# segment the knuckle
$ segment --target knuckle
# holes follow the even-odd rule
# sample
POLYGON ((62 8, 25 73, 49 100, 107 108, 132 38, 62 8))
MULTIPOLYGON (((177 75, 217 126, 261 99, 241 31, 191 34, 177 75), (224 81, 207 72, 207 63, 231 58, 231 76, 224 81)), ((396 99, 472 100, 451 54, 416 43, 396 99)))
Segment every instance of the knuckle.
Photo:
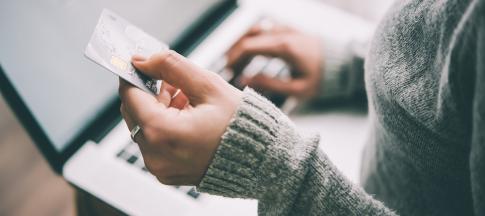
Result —
POLYGON ((252 42, 250 39, 243 39, 240 43, 238 47, 237 48, 236 46, 237 54, 242 55, 246 52, 251 48, 252 42))
POLYGON ((143 134, 144 138, 148 145, 156 145, 159 141, 159 137, 158 135, 152 127, 144 127, 143 132, 143 134))
POLYGON ((124 105, 122 104, 120 107, 120 113, 122 117, 125 121, 129 119, 129 116, 124 105))
POLYGON ((241 51, 247 49, 247 48, 249 45, 250 44, 248 40, 246 39, 242 39, 244 40, 241 40, 239 44, 236 48, 237 48, 237 50, 241 51))
POLYGON ((164 171, 164 165, 157 160, 146 160, 145 158, 145 167, 152 173, 158 176, 160 175, 164 176, 163 169, 164 171))
POLYGON ((170 51, 167 51, 164 59, 164 63, 168 65, 170 67, 176 67, 181 61, 180 55, 176 52, 172 50, 168 50, 170 51))
POLYGON ((168 133, 163 133, 165 130, 155 123, 152 122, 154 121, 149 121, 148 123, 143 125, 143 136, 146 143, 151 146, 155 146, 160 145, 165 143, 169 143, 170 140, 167 138, 169 138, 166 134, 168 133))
POLYGON ((152 61, 156 64, 151 64, 154 65, 163 65, 172 64, 175 60, 175 62, 179 60, 180 58, 180 56, 176 51, 172 50, 167 50, 167 51, 155 54, 155 55, 151 57, 152 61))
POLYGON ((123 93, 124 95, 123 87, 120 85, 118 88, 118 94, 120 95, 120 99, 123 100, 123 93))
POLYGON ((162 183, 166 185, 173 186, 177 185, 177 182, 172 179, 173 178, 163 176, 163 177, 158 176, 157 179, 162 183))
POLYGON ((286 36, 282 36, 278 38, 276 42, 279 50, 284 53, 288 53, 291 52, 292 48, 292 44, 290 39, 286 36))
POLYGON ((157 170, 152 163, 148 162, 145 162, 145 166, 146 168, 151 174, 156 175, 157 175, 157 170))
POLYGON ((317 93, 317 89, 312 86, 308 83, 301 83, 301 85, 295 85, 294 87, 294 91, 296 95, 305 98, 310 97, 317 93))
POLYGON ((162 168, 162 169, 157 170, 156 175, 155 175, 159 182, 160 182, 166 185, 173 185, 177 184, 177 183, 173 177, 167 170, 166 168, 162 168))
POLYGON ((152 67, 157 67, 155 68, 151 68, 152 71, 156 72, 158 76, 162 79, 166 79, 163 77, 166 76, 170 74, 171 73, 163 73, 164 71, 168 71, 177 69, 182 61, 183 60, 182 56, 175 51, 171 50, 161 53, 157 54, 156 58, 155 56, 154 64, 152 64, 152 67))

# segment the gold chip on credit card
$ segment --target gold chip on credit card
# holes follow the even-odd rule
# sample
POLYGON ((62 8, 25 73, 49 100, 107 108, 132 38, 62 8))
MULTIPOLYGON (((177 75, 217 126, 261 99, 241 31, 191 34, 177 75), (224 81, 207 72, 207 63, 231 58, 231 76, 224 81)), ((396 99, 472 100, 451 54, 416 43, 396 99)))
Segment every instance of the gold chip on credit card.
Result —
POLYGON ((116 67, 120 70, 126 70, 127 66, 128 66, 126 62, 120 58, 116 56, 112 56, 110 61, 112 65, 116 67))
POLYGON ((141 73, 137 72, 131 63, 130 57, 134 55, 139 55, 148 57, 165 50, 169 50, 168 45, 159 41, 155 38, 149 35, 123 18, 119 16, 110 10, 104 9, 100 17, 85 51, 85 56, 89 59, 107 69, 111 72, 119 76, 126 81, 143 90, 154 95, 158 95, 160 89, 161 81, 146 76, 141 73))

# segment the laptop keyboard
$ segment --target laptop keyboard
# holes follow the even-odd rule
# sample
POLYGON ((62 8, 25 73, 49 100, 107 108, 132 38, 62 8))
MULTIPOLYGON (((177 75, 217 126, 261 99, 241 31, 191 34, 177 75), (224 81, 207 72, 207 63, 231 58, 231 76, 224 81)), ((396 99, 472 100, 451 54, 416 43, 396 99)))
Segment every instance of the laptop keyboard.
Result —
MULTIPOLYGON (((257 55, 252 58, 248 63, 242 66, 238 65, 235 70, 230 69, 226 68, 227 61, 225 57, 221 57, 210 66, 209 69, 214 72, 218 74, 225 80, 234 86, 242 90, 246 86, 241 83, 241 77, 251 78, 259 74, 275 79, 284 80, 282 81, 288 80, 291 76, 291 71, 289 67, 283 60, 279 58, 269 57, 261 55, 257 55)), ((258 92, 266 97, 278 107, 282 107, 285 102, 286 102, 287 96, 273 92, 263 91, 258 92)))
MULTIPOLYGON (((133 142, 130 141, 122 150, 118 152, 117 157, 134 166, 140 169, 148 174, 148 171, 145 166, 144 163, 141 153, 137 144, 133 142)), ((198 199, 200 197, 200 193, 196 191, 195 187, 191 186, 172 186, 175 188, 184 193, 190 197, 194 199, 198 199)))
MULTIPOLYGON (((290 70, 288 66, 282 59, 278 58, 262 56, 263 55, 257 55, 251 59, 247 65, 242 69, 240 73, 244 76, 249 78, 254 76, 258 74, 262 74, 271 78, 286 79, 290 77, 290 70)), ((236 74, 230 69, 226 68, 227 63, 227 59, 223 56, 215 61, 208 69, 218 74, 225 80, 234 82, 234 78, 236 78, 236 74)))

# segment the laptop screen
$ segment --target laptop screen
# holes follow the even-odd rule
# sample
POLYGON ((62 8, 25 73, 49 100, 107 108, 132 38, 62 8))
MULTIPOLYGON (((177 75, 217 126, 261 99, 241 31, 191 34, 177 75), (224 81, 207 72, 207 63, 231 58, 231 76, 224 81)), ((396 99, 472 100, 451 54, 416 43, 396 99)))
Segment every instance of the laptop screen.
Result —
POLYGON ((0 63, 7 77, 51 142, 56 150, 60 152, 96 118, 98 114, 116 99, 117 93, 118 79, 109 72, 85 58, 83 53, 103 8, 107 8, 118 14, 155 37, 169 44, 174 42, 176 38, 204 13, 223 0, 145 0, 141 1, 121 0, 8 0, 0 2, 0 63))

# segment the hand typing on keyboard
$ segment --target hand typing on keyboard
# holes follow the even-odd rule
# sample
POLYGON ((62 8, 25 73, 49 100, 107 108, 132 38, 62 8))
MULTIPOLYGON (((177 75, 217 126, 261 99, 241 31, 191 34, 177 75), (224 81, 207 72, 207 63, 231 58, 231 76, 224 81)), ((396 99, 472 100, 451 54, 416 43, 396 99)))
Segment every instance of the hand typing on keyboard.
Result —
POLYGON ((257 24, 231 48, 227 53, 228 65, 236 70, 246 63, 247 65, 242 72, 242 77, 240 85, 247 85, 261 92, 267 91, 302 98, 308 98, 317 94, 321 76, 321 61, 322 57, 320 39, 317 37, 305 34, 289 27, 280 25, 272 25, 271 29, 263 25, 257 24), (278 58, 282 59, 289 64, 292 75, 290 79, 284 80, 274 76, 271 71, 274 67, 278 67, 283 64, 278 58), (259 68, 260 62, 267 62, 267 57, 277 57, 263 68, 259 68))

